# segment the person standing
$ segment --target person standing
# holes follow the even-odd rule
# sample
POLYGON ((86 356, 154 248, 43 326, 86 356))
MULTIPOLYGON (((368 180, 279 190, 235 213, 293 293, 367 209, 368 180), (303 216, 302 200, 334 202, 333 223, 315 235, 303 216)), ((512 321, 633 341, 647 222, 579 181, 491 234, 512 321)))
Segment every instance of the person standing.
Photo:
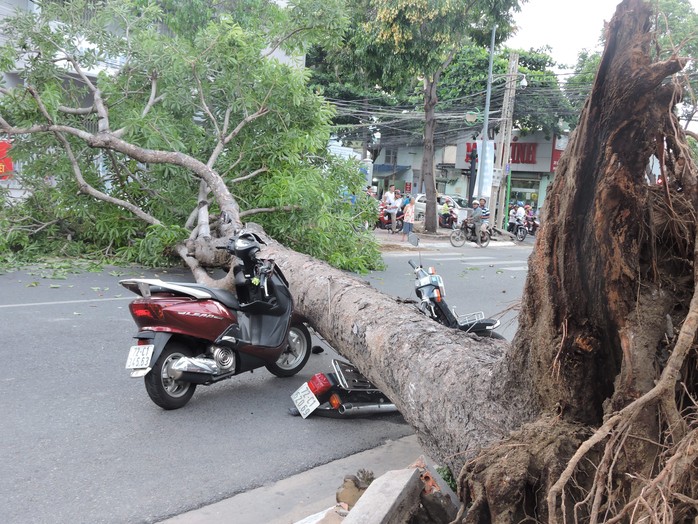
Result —
POLYGON ((391 184, 388 191, 383 195, 383 201, 386 206, 386 212, 390 214, 391 220, 391 232, 393 235, 396 231, 396 227, 398 207, 395 194, 395 186, 391 184))
POLYGON ((403 210, 404 215, 403 222, 402 236, 401 240, 404 241, 409 238, 409 234, 413 231, 413 227, 415 215, 415 200, 412 196, 404 207, 403 210))
POLYGON ((519 207, 515 204, 511 206, 508 216, 508 231, 513 233, 514 231, 515 233, 516 225, 516 219, 517 207, 519 207))
POLYGON ((474 200, 472 204, 473 207, 473 211, 470 217, 471 222, 474 226, 474 231, 478 248, 479 247, 482 247, 481 242, 482 213, 482 209, 480 208, 480 204, 478 200, 474 200))

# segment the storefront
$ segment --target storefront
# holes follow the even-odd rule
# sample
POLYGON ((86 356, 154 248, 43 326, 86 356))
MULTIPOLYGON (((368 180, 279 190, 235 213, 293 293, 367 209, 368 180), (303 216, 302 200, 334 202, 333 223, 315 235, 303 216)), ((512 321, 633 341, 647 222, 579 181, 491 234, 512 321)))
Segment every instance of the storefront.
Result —
MULTIPOLYGON (((530 205, 535 209, 540 208, 543 204, 548 187, 552 181, 557 164, 567 143, 566 137, 560 138, 553 137, 547 138, 540 132, 527 135, 523 135, 518 131, 514 131, 509 152, 509 162, 505 169, 505 174, 510 173, 509 179, 505 177, 503 183, 507 184, 508 203, 521 203, 530 205)), ((476 142, 462 140, 457 143, 456 168, 462 170, 464 175, 469 176, 470 172, 470 155, 472 150, 476 148, 476 142)), ((493 143, 498 143, 496 138, 493 143)))

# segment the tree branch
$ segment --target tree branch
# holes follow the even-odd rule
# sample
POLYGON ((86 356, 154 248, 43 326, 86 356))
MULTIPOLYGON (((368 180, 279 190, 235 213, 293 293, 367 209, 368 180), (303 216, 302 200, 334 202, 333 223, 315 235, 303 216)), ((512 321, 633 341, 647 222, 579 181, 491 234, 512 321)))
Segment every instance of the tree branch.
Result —
POLYGON ((58 106, 58 111, 66 114, 77 115, 86 115, 91 114, 96 112, 94 106, 82 108, 74 108, 66 106, 58 106))
POLYGON ((245 117, 236 127, 233 131, 224 138, 222 144, 226 145, 241 132, 244 127, 251 122, 265 115, 270 111, 265 106, 266 102, 270 94, 270 91, 266 96, 262 104, 258 110, 254 113, 245 117))
POLYGON ((222 134, 217 121, 212 113, 205 100, 202 85, 199 77, 196 71, 195 64, 192 64, 192 72, 197 83, 200 100, 204 111, 207 115, 212 124, 216 130, 216 135, 219 141, 221 140, 222 134))
POLYGON ((96 189, 86 182, 83 176, 77 159, 75 156, 69 143, 63 134, 58 131, 53 133, 62 144, 70 161, 73 172, 78 182, 80 192, 87 194, 97 199, 123 208, 129 211, 145 222, 154 225, 162 225, 162 223, 150 214, 146 213, 139 207, 127 201, 110 196, 96 189))
POLYGON ((13 127, 0 115, 0 127, 5 134, 12 135, 19 135, 48 132, 53 133, 57 132, 64 133, 80 138, 88 145, 93 148, 114 150, 142 162, 160 164, 170 164, 179 166, 189 170, 205 181, 209 187, 215 194, 227 222, 239 223, 239 208, 222 179, 214 170, 200 161, 184 153, 173 151, 152 150, 140 147, 125 141, 111 133, 106 132, 95 134, 70 126, 51 124, 35 125, 27 127, 13 127))
POLYGON ((245 176, 239 177, 232 180, 231 179, 231 183, 237 183, 253 178, 258 175, 260 174, 268 171, 268 167, 262 167, 245 176))
POLYGON ((164 99, 164 95, 157 96, 157 72, 153 71, 151 75, 151 91, 149 99, 147 103, 142 112, 141 117, 144 118, 149 112, 156 103, 164 99))
POLYGON ((291 38, 297 34, 305 31, 309 31, 318 28, 318 26, 310 26, 296 29, 281 38, 275 43, 273 43, 269 51, 263 55, 262 55, 264 59, 272 55, 283 43, 291 38))

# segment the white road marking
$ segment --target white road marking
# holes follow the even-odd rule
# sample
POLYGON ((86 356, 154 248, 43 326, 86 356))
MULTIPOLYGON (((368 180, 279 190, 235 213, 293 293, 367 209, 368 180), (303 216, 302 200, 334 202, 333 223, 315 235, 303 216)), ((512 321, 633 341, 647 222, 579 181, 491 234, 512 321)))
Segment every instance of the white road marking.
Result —
POLYGON ((132 300, 136 297, 116 297, 114 298, 91 299, 75 300, 62 301, 44 302, 26 303, 10 304, 0 305, 0 308, 27 307, 38 306, 51 305, 74 304, 86 303, 99 302, 109 301, 128 300, 132 300))

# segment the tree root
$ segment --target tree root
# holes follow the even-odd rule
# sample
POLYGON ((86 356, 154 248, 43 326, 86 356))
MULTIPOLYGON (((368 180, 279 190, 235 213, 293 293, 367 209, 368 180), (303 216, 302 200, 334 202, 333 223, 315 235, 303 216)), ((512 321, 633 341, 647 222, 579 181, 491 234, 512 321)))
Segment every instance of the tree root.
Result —
MULTIPOLYGON (((656 407, 670 422, 666 439, 673 443, 674 454, 669 455, 660 472, 641 490, 641 494, 633 497, 612 520, 620 519, 632 508, 634 522, 639 512, 654 522, 674 522, 665 519, 666 513, 656 515, 657 499, 651 504, 640 503, 648 500, 648 490, 655 498, 665 494, 664 488, 668 481, 674 489, 680 489, 672 475, 661 473, 673 470, 676 463, 683 463, 686 459, 693 465, 698 454, 695 448, 695 429, 687 434, 689 423, 679 416, 675 398, 675 390, 684 363, 694 345, 695 336, 698 329, 698 287, 696 287, 688 312, 669 360, 654 388, 606 420, 587 441, 580 446, 548 493, 547 502, 550 523, 556 524, 560 515, 567 522, 563 492, 570 481, 583 458, 608 438, 602 460, 592 490, 597 490, 591 512, 593 523, 600 510, 600 500, 612 496, 599 477, 610 475, 613 468, 612 456, 619 452, 623 439, 619 437, 629 432, 634 424, 647 408, 656 407), (651 516, 660 516, 660 520, 653 520, 651 516), (675 455, 681 451, 686 455, 675 455), (671 480, 664 479, 671 475, 671 480)), ((682 495, 693 500, 697 486, 692 483, 688 486, 690 495, 682 495)), ((698 234, 694 240, 694 260, 698 260, 698 234)), ((694 265, 694 281, 698 281, 698 266, 694 265)))

